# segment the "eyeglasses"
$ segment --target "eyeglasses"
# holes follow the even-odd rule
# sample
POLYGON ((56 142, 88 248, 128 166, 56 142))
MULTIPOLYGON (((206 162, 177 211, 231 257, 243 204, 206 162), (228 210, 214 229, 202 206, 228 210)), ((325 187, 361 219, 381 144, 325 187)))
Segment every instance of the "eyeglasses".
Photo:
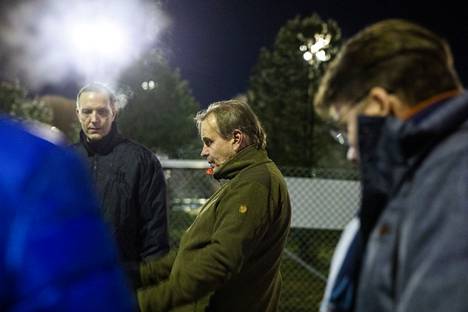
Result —
MULTIPOLYGON (((349 148, 350 144, 348 136, 346 130, 344 130, 344 127, 337 127, 336 123, 334 124, 329 124, 328 127, 330 128, 329 132, 333 139, 341 145, 342 145, 349 148)), ((368 96, 368 90, 365 91, 367 92, 364 92, 353 101, 351 101, 350 107, 351 107, 338 122, 338 124, 344 123, 342 121, 347 118, 345 118, 352 110, 356 110, 360 111, 362 110, 361 103, 360 102, 368 96)))
POLYGON ((349 140, 347 135, 346 132, 345 132, 341 130, 332 128, 332 129, 329 130, 329 132, 333 139, 341 145, 346 146, 344 147, 349 147, 349 140))

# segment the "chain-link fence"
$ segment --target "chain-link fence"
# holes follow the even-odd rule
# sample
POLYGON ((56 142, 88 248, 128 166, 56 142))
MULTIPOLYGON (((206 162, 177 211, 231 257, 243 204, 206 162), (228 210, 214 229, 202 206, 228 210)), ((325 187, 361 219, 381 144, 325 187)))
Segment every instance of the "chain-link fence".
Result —
MULTIPOLYGON (((308 168, 281 168, 286 180, 292 203, 292 214, 291 229, 282 261, 282 273, 283 279, 282 294, 280 305, 280 312, 294 312, 317 311, 323 294, 330 261, 333 251, 343 227, 352 218, 358 205, 360 193, 357 172, 348 170, 315 170, 308 168)), ((210 176, 206 175, 206 162, 200 161, 178 161, 162 160, 168 185, 170 204, 169 220, 170 224, 170 235, 172 247, 177 247, 180 237, 185 230, 194 220, 201 206, 220 184, 210 176)))

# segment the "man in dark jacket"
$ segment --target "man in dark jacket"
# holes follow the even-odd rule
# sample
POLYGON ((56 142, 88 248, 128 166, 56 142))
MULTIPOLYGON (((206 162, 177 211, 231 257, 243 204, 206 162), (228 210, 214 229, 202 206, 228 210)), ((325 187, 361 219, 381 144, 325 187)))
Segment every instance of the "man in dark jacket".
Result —
POLYGON ((70 150, 59 145, 54 138, 55 134, 44 129, 31 126, 27 128, 4 117, 0 117, 0 219, 0 311, 135 311, 135 303, 118 260, 117 250, 108 228, 103 221, 91 185, 90 179, 84 168, 84 163, 70 150))
POLYGON ((82 88, 77 95, 76 110, 79 121, 81 125, 80 142, 74 145, 77 151, 88 160, 90 171, 94 179, 96 188, 104 215, 110 224, 119 247, 121 259, 128 268, 138 264, 144 259, 160 257, 168 251, 167 215, 166 210, 166 191, 164 175, 160 163, 154 154, 143 146, 123 137, 117 129, 115 120, 117 112, 115 96, 108 88, 101 84, 93 83, 82 88))
MULTIPOLYGON (((349 157, 360 162, 362 174, 362 202, 359 214, 360 224, 359 237, 365 249, 363 259, 341 279, 342 285, 353 286, 357 291, 355 311, 395 311, 403 312, 426 311, 466 311, 468 304, 468 234, 468 196, 468 94, 463 90, 453 66, 453 60, 448 44, 442 39, 425 28, 403 20, 386 20, 365 28, 346 43, 335 60, 328 67, 315 100, 316 109, 325 116, 331 117, 347 133, 350 144, 349 157), (359 279, 349 280, 360 270, 359 279)), ((343 311, 332 306, 330 311, 343 311)))
POLYGON ((284 179, 275 164, 269 159, 265 150, 266 137, 257 118, 248 105, 238 100, 213 103, 207 110, 199 113, 196 118, 203 143, 202 154, 214 168, 214 177, 225 181, 202 208, 196 219, 183 236, 177 254, 173 253, 159 261, 151 262, 141 268, 144 289, 139 290, 138 295, 141 311, 177 311, 180 306, 188 311, 259 312, 277 312, 281 286, 280 261, 290 224, 291 210, 288 192, 284 179))

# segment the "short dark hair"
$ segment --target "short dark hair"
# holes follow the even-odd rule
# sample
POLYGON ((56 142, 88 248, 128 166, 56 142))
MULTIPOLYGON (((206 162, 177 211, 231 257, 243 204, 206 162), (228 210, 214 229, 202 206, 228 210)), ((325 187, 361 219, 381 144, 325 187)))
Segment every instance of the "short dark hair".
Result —
POLYGON ((396 93, 410 106, 415 105, 419 102, 443 92, 461 88, 461 84, 453 66, 453 60, 450 48, 446 41, 427 29, 411 22, 398 19, 389 19, 374 24, 364 29, 347 41, 333 61, 328 67, 322 79, 314 101, 315 108, 319 114, 327 116, 331 105, 342 103, 351 104, 373 87, 380 86, 391 92, 396 93))
POLYGON ((114 109, 115 107, 116 101, 116 97, 115 95, 110 88, 105 85, 105 84, 97 82, 93 82, 86 85, 80 89, 77 95, 76 100, 76 107, 79 107, 79 99, 82 93, 89 92, 96 92, 105 94, 109 97, 110 104, 114 109))
POLYGON ((224 139, 228 139, 232 138, 233 131, 238 129, 245 133, 250 141, 250 143, 255 145, 258 149, 265 149, 267 141, 266 138, 266 134, 257 116, 256 115, 247 103, 239 99, 233 99, 231 100, 221 101, 213 103, 206 109, 198 112, 195 118, 199 132, 200 130, 201 124, 207 117, 211 115, 215 116, 218 127, 219 133, 224 139))

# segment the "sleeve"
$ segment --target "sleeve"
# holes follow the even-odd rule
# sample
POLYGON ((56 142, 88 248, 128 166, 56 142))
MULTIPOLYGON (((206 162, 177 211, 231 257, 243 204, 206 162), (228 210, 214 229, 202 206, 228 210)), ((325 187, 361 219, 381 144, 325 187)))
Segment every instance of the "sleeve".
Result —
MULTIPOLYGON (((232 275, 240 272, 244 262, 255 248, 265 233, 268 215, 269 201, 269 193, 265 186, 255 183, 245 183, 233 189, 227 190, 226 194, 220 201, 218 205, 214 232, 209 243, 203 246, 196 246, 187 250, 180 250, 176 260, 181 262, 171 272, 169 279, 154 287, 142 289, 137 293, 141 311, 166 311, 172 308, 196 301, 222 286, 232 275)), ((184 235, 194 235, 189 232, 184 235)))
POLYGON ((119 265, 116 247, 109 230, 101 219, 88 176, 84 167, 71 151, 54 148, 51 152, 44 155, 40 153, 35 154, 37 165, 26 180, 16 201, 17 216, 12 226, 8 249, 7 263, 14 280, 15 296, 14 301, 15 307, 11 310, 26 311, 90 311, 94 310, 111 311, 133 311, 135 302, 130 292, 122 270, 119 265))
POLYGON ((151 154, 146 160, 141 168, 139 195, 140 212, 142 224, 141 230, 142 243, 141 258, 145 259, 152 258, 157 258, 167 253, 169 249, 167 211, 166 186, 165 179, 161 165, 157 158, 151 154))
POLYGON ((140 264, 139 274, 140 273, 141 286, 145 287, 146 286, 155 285, 165 280, 169 277, 176 256, 176 252, 177 251, 173 250, 161 258, 151 261, 140 264))

